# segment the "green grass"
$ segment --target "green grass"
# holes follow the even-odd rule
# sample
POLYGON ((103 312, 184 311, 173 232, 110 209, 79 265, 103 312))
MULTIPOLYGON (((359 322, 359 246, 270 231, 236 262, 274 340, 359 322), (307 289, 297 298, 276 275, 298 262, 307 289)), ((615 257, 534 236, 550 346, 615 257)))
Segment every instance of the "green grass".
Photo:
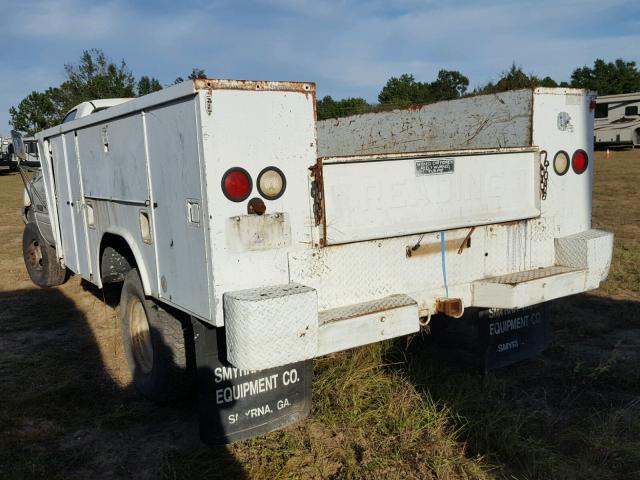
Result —
MULTIPOLYGON (((439 405, 413 385, 407 375, 389 362, 387 357, 399 352, 393 343, 383 343, 317 360, 313 392, 314 405, 311 417, 303 423, 263 437, 232 445, 229 449, 252 478, 378 478, 382 479, 421 478, 489 478, 489 468, 482 458, 467 455, 450 410, 444 405, 439 405)), ((217 461, 210 449, 203 447, 188 455, 174 454, 164 470, 164 478, 216 478, 216 472, 225 477, 215 466, 217 461)))
POLYGON ((615 243, 615 247, 611 270, 609 276, 609 281, 605 283, 602 288, 602 292, 610 295, 629 294, 634 294, 634 286, 640 285, 640 241, 636 241, 623 239, 617 239, 615 243))

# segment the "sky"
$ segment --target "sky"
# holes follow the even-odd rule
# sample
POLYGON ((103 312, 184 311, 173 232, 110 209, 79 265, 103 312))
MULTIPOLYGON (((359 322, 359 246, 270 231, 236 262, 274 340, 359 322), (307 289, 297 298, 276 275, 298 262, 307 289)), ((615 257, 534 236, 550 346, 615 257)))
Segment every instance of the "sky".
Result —
POLYGON ((568 81, 574 68, 592 64, 597 57, 609 61, 619 58, 640 63, 640 0, 589 0, 579 1, 545 0, 436 1, 428 0, 209 0, 106 0, 0 0, 3 23, 0 32, 0 132, 8 132, 9 109, 32 91, 59 85, 64 79, 64 63, 77 63, 83 50, 100 48, 114 61, 124 60, 135 76, 150 75, 169 85, 179 76, 187 77, 193 67, 203 68, 211 78, 315 81, 319 96, 330 95, 335 99, 358 95, 373 103, 388 78, 411 72, 418 81, 432 81, 440 69, 457 70, 469 77, 472 87, 496 80, 514 62, 529 73, 568 81))

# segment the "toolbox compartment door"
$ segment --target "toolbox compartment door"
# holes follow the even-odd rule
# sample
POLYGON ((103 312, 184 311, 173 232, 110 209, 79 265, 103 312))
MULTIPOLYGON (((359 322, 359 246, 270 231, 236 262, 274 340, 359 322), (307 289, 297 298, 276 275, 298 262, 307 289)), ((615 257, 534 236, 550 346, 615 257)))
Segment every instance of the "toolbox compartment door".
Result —
POLYGON ((376 155, 353 157, 321 158, 324 202, 323 231, 325 245, 338 244, 512 221, 540 216, 540 185, 539 154, 536 148, 517 148, 515 149, 420 153, 414 154, 376 155))
POLYGON ((206 243, 205 220, 206 213, 203 198, 199 147, 200 143, 195 103, 193 97, 148 110, 144 121, 149 161, 149 172, 151 189, 156 253, 159 285, 158 290, 160 298, 202 318, 210 318, 208 271, 209 256, 206 243))

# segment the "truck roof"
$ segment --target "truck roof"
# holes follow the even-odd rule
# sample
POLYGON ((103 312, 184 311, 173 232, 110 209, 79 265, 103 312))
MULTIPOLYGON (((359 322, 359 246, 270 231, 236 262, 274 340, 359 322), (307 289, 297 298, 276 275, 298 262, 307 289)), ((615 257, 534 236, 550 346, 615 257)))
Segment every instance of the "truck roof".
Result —
POLYGON ((235 90, 266 90, 299 92, 309 95, 315 95, 316 88, 313 82, 266 81, 252 80, 234 80, 214 79, 207 78, 186 81, 143 96, 130 99, 103 99, 103 101, 121 101, 114 105, 83 117, 78 116, 71 120, 37 133, 36 137, 41 138, 88 126, 112 118, 124 115, 167 102, 195 94, 200 90, 212 90, 216 89, 235 90))

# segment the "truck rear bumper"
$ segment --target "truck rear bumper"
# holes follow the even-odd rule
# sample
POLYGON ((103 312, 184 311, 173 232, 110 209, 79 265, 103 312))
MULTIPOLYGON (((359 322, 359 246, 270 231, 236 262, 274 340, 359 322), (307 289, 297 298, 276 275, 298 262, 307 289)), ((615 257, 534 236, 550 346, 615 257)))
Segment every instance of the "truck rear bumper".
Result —
POLYGON ((394 295, 382 299, 345 307, 328 310, 319 314, 319 330, 318 355, 322 355, 417 332, 419 327, 418 320, 419 315, 417 302, 407 295, 394 295))
MULTIPOLYGON (((375 300, 319 312, 316 289, 291 282, 291 284, 224 293, 225 327, 228 359, 234 366, 246 370, 260 370, 309 359, 322 355, 417 332, 419 328, 420 307, 415 299, 405 294, 393 295, 375 300)), ((596 288, 608 276, 613 246, 613 234, 598 230, 589 230, 571 236, 555 239, 555 265, 478 280, 470 283, 471 299, 466 306, 489 308, 521 308, 596 288)))
POLYGON ((555 265, 541 268, 483 279, 473 283, 473 299, 471 307, 520 308, 597 288, 601 281, 605 280, 608 274, 611 262, 613 247, 613 233, 593 229, 566 237, 555 239, 555 265))
POLYGON ((577 269, 558 265, 549 267, 536 269, 484 279, 473 283, 473 307, 509 308, 520 308, 581 292, 585 290, 585 283, 588 271, 584 269, 577 269))
POLYGON ((225 326, 228 360, 235 366, 243 370, 260 370, 310 359, 322 355, 413 333, 419 330, 419 315, 417 302, 408 295, 393 295, 381 299, 329 310, 318 313, 316 290, 295 283, 241 291, 231 292, 224 295, 225 326))

